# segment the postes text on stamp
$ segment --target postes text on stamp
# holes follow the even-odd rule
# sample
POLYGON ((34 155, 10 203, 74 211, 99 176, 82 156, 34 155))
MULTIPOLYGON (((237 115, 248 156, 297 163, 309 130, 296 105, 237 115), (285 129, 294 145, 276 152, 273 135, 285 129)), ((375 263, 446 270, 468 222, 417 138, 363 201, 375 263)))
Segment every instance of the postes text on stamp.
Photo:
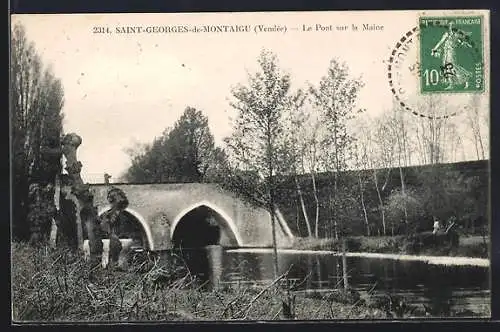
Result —
POLYGON ((420 62, 421 66, 420 81, 420 87, 421 93, 434 93, 438 92, 453 93, 484 92, 483 31, 483 16, 463 16, 461 17, 419 17, 420 35, 420 62))

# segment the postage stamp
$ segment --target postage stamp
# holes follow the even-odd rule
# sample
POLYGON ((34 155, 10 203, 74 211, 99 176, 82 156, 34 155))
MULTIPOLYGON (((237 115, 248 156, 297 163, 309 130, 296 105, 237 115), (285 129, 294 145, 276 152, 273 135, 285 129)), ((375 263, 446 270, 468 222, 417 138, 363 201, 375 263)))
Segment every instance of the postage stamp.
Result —
POLYGON ((489 63, 488 48, 488 29, 487 18, 478 11, 467 15, 460 13, 447 14, 426 12, 419 15, 414 26, 410 27, 400 34, 391 48, 386 65, 388 83, 397 108, 422 118, 439 119, 446 119, 467 111, 478 97, 487 93, 489 63), (436 98, 447 107, 433 107, 436 103, 436 98))
POLYGON ((467 16, 465 17, 420 17, 419 24, 421 32, 419 36, 420 40, 420 57, 421 69, 420 84, 422 93, 451 92, 484 92, 483 36, 483 18, 479 16, 467 16))

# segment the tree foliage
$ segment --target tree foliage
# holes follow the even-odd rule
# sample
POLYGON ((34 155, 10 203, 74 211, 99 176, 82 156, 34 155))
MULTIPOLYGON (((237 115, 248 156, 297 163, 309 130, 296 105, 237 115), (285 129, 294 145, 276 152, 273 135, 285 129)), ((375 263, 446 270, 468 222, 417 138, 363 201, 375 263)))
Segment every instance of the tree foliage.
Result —
POLYGON ((214 146, 214 138, 208 126, 208 119, 201 111, 191 107, 187 107, 181 116, 171 129, 167 128, 160 137, 155 138, 153 142, 147 145, 138 151, 129 151, 133 154, 132 164, 125 174, 125 179, 130 182, 144 183, 165 182, 201 182, 208 181, 217 177, 217 171, 225 162, 225 156, 223 150, 214 146))
POLYGON ((390 221, 391 234, 402 234, 429 229, 426 224, 422 222, 424 219, 425 214, 423 210, 423 203, 421 197, 413 190, 407 190, 403 191, 399 188, 394 190, 393 190, 387 199, 386 212, 387 216, 390 221))
POLYGON ((14 25, 11 37, 10 90, 11 124, 11 138, 13 189, 13 236, 20 239, 41 239, 51 221, 51 217, 40 213, 35 213, 33 209, 40 210, 51 210, 53 195, 53 185, 55 177, 61 170, 60 138, 62 134, 62 128, 64 93, 60 80, 55 77, 50 69, 43 68, 43 63, 32 42, 28 40, 25 30, 22 25, 14 25))
POLYGON ((325 170, 334 170, 338 172, 346 168, 347 156, 348 150, 353 142, 353 137, 348 128, 349 121, 355 118, 358 109, 356 108, 358 95, 363 85, 362 81, 357 78, 351 78, 349 69, 347 65, 338 61, 337 59, 332 59, 327 70, 327 74, 321 78, 317 86, 311 86, 309 90, 315 110, 320 114, 324 127, 321 131, 323 134, 322 143, 325 150, 323 154, 323 166, 325 170))
POLYGON ((230 104, 238 113, 233 125, 234 133, 225 140, 231 162, 245 170, 260 172, 266 175, 274 175, 279 159, 279 146, 282 141, 283 127, 281 122, 284 113, 290 87, 290 76, 279 69, 276 55, 264 50, 258 60, 260 71, 248 76, 248 86, 239 84, 231 90, 235 101, 230 104))

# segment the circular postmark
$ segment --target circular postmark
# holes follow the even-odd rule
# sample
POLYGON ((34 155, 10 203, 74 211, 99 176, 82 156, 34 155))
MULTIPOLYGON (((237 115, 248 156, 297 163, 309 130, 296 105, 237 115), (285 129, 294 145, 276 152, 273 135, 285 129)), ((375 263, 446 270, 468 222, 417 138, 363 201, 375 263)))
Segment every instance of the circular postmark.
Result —
POLYGON ((484 84, 484 65, 481 45, 474 41, 469 33, 453 26, 447 21, 434 20, 411 29, 404 33, 392 48, 387 64, 387 79, 397 108, 407 111, 418 117, 433 119, 444 119, 458 114, 470 106, 475 93, 483 92, 484 84), (460 62, 470 64, 466 70, 454 62, 456 57, 445 56, 438 47, 429 47, 426 43, 423 48, 421 34, 429 31, 434 34, 434 44, 439 45, 451 38, 458 44, 467 46, 460 49, 460 62), (433 62, 434 68, 421 63, 429 58, 433 62))

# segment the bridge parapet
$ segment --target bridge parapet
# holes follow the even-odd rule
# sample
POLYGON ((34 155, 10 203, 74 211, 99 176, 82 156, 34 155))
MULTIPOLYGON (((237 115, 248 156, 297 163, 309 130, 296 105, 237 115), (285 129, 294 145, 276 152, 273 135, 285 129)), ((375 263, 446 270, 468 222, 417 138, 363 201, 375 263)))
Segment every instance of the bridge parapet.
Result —
MULTIPOLYGON (((239 247, 263 247, 272 245, 272 231, 270 215, 267 210, 244 201, 231 192, 222 189, 214 184, 185 183, 187 184, 112 184, 112 186, 122 189, 128 197, 129 203, 128 211, 141 222, 146 234, 151 250, 163 250, 173 248, 172 237, 176 228, 186 214, 201 206, 207 207, 220 216, 223 223, 222 227, 232 232, 239 247)), ((94 200, 99 212, 104 212, 107 208, 108 203, 106 198, 110 185, 102 184, 93 184, 92 188, 94 192, 94 200)), ((276 232, 278 246, 288 246, 293 235, 285 221, 279 213, 276 232)))

